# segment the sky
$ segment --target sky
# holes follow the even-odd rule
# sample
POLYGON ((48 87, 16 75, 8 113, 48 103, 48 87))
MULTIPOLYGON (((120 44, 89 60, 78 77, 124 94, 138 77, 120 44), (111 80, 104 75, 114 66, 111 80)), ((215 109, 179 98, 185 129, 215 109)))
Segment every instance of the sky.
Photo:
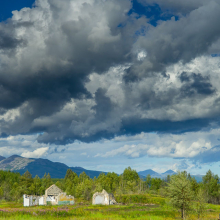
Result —
POLYGON ((187 0, 183 1, 169 0, 48 0, 9 0, 1 3, 0 14, 0 155, 8 157, 14 154, 34 158, 43 158, 73 166, 79 166, 88 169, 120 173, 129 166, 138 171, 149 169, 161 173, 167 170, 185 170, 193 174, 204 174, 210 169, 216 174, 220 175, 220 42, 220 2, 216 0, 187 0))

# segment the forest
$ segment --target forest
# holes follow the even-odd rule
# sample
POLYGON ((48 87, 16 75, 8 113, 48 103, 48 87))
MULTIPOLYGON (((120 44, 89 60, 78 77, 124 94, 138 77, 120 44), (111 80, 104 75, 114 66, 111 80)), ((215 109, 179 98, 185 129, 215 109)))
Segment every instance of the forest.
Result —
POLYGON ((70 169, 68 169, 64 179, 52 179, 49 173, 45 174, 43 178, 39 178, 38 176, 32 177, 31 173, 27 171, 22 175, 21 174, 8 171, 0 171, 0 197, 1 201, 9 202, 22 203, 22 198, 23 194, 34 195, 43 195, 45 191, 50 185, 55 184, 69 195, 73 195, 78 202, 91 202, 92 196, 95 192, 100 192, 104 189, 108 192, 114 194, 117 202, 121 204, 153 204, 163 205, 168 202, 173 208, 180 210, 180 215, 184 220, 187 213, 193 210, 200 217, 205 211, 205 204, 220 204, 220 184, 218 175, 214 174, 209 170, 203 178, 202 182, 198 183, 195 178, 188 173, 184 171, 171 176, 168 175, 166 179, 153 178, 149 175, 144 179, 140 178, 137 172, 129 167, 128 166, 121 175, 114 173, 102 173, 96 178, 92 179, 83 172, 79 176, 70 169), (147 197, 146 195, 152 195, 147 197))
MULTIPOLYGON (((22 175, 9 171, 0 171, 0 198, 9 201, 18 201, 22 199, 23 194, 34 195, 43 195, 45 191, 50 185, 55 184, 69 195, 73 195, 75 198, 79 198, 90 201, 94 192, 101 192, 103 188, 108 192, 116 195, 139 194, 150 193, 165 196, 166 194, 166 189, 171 179, 169 175, 165 179, 153 178, 149 175, 144 179, 140 178, 137 172, 129 167, 128 166, 120 176, 114 172, 106 174, 102 173, 96 178, 92 179, 83 172, 79 176, 70 169, 68 169, 64 179, 52 179, 49 173, 45 174, 43 178, 39 178, 36 174, 35 178, 27 171, 22 175)), ((203 178, 202 182, 198 183, 195 178, 185 172, 183 172, 189 181, 191 193, 197 195, 200 190, 203 190, 204 198, 208 203, 219 204, 220 202, 220 183, 218 175, 215 175, 209 170, 203 178)))

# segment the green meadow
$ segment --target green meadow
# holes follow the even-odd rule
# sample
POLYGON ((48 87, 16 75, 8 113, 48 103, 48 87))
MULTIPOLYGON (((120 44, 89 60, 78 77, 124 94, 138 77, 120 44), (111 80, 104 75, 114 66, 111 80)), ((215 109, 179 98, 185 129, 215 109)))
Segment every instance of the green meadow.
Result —
MULTIPOLYGON (((121 200, 126 198, 128 203, 124 204, 123 203, 116 205, 105 206, 99 205, 91 205, 91 202, 85 201, 76 202, 76 205, 62 206, 43 206, 27 207, 23 207, 22 203, 7 202, 5 201, 0 202, 0 219, 15 220, 37 220, 46 219, 50 220, 55 219, 78 220, 88 219, 95 220, 111 220, 134 219, 159 220, 166 219, 170 220, 175 219, 180 219, 180 211, 172 207, 167 199, 160 197, 156 197, 149 195, 133 195, 129 196, 121 196, 121 200), (137 203, 132 203, 135 199, 137 200, 142 199, 137 203), (143 203, 148 202, 150 203, 143 203)), ((220 205, 206 204, 206 209, 203 215, 200 219, 208 220, 213 219, 218 219, 220 211, 220 205)), ((192 211, 187 214, 187 219, 194 220, 198 219, 192 207, 192 211)))
POLYGON ((51 179, 49 174, 45 174, 42 179, 37 176, 33 178, 28 171, 24 174, 14 173, 7 171, 0 171, 0 219, 14 220, 37 219, 70 219, 90 219, 97 220, 144 219, 148 220, 173 219, 187 219, 191 220, 204 219, 218 219, 220 212, 220 182, 219 177, 210 171, 203 177, 203 181, 199 183, 186 172, 180 172, 165 179, 156 178, 152 178, 148 175, 145 179, 141 179, 136 171, 129 167, 124 170, 123 174, 119 175, 113 173, 101 174, 96 178, 92 179, 84 173, 80 174, 79 176, 72 171, 68 169, 64 179, 51 179), (43 195, 46 189, 54 183, 68 195, 73 195, 75 199, 75 205, 68 205, 53 206, 49 205, 45 206, 23 207, 23 194, 34 195, 43 195), (94 192, 101 192, 104 188, 108 193, 113 193, 118 204, 109 206, 92 205, 92 200, 94 192))

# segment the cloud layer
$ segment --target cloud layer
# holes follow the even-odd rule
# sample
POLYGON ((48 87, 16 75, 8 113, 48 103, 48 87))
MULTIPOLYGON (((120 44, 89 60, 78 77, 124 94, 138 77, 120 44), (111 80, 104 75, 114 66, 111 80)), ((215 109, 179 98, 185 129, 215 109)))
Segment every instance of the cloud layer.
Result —
MULTIPOLYGON (((91 0, 70 0, 62 2, 57 0, 36 0, 34 8, 25 8, 20 11, 13 11, 13 17, 5 22, 0 23, 0 131, 1 137, 38 134, 39 149, 26 150, 22 155, 27 156, 39 157, 45 154, 49 149, 47 144, 67 145, 77 140, 88 143, 104 139, 112 139, 123 136, 137 135, 143 132, 172 135, 172 139, 178 138, 178 135, 189 132, 198 132, 205 129, 209 131, 214 128, 219 129, 220 105, 220 92, 219 88, 220 78, 220 60, 219 56, 210 55, 220 53, 220 27, 218 23, 220 16, 220 5, 218 1, 186 1, 182 2, 153 0, 139 0, 143 8, 156 5, 160 7, 163 13, 173 13, 173 17, 168 20, 158 20, 156 26, 152 26, 148 14, 140 15, 132 12, 132 1, 126 0, 111 0, 107 1, 91 0)), ((205 162, 210 161, 211 155, 218 150, 218 144, 214 145, 208 140, 199 137, 189 143, 184 140, 162 145, 163 141, 156 143, 128 144, 98 155, 105 157, 121 154, 133 158, 145 155, 157 157, 188 158, 205 162)))

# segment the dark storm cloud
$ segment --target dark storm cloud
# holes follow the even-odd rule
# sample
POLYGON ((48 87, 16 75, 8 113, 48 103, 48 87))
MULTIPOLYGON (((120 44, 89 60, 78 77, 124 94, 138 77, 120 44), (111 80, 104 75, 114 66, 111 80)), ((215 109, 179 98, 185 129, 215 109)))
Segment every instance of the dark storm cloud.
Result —
MULTIPOLYGON (((56 107, 59 107, 59 102, 64 103, 72 98, 79 98, 82 94, 89 96, 88 91, 84 88, 83 81, 85 78, 85 74, 79 73, 74 75, 72 74, 75 69, 70 67, 66 69, 61 69, 58 65, 57 69, 56 67, 52 70, 54 75, 53 76, 49 75, 51 70, 43 69, 35 75, 25 76, 24 77, 20 76, 14 76, 14 78, 9 78, 5 75, 0 76, 0 107, 8 109, 18 107, 22 103, 23 103, 27 100, 35 100, 38 102, 42 101, 54 103, 50 108, 55 108, 54 111, 58 111, 56 107), (61 71, 63 75, 60 75, 61 71)), ((48 109, 41 110, 46 111, 50 109, 48 109)), ((51 113, 51 111, 48 112, 51 113)))
POLYGON ((193 74, 188 74, 185 72, 183 72, 180 76, 181 83, 182 82, 184 82, 184 84, 181 89, 183 96, 192 96, 196 94, 194 93, 205 95, 210 95, 214 93, 215 91, 215 90, 210 82, 210 81, 209 77, 204 77, 200 74, 192 73, 193 74))
MULTIPOLYGON (((86 136, 78 135, 74 135, 69 129, 69 127, 63 128, 65 133, 55 128, 47 133, 47 132, 40 136, 37 141, 45 143, 66 144, 71 143, 73 139, 80 140, 84 142, 92 142, 99 141, 104 138, 109 139, 116 137, 114 136, 126 135, 130 136, 140 134, 140 132, 157 132, 165 134, 165 133, 180 134, 187 132, 193 132, 200 131, 202 128, 209 127, 210 123, 216 120, 204 119, 195 119, 191 120, 179 121, 175 122, 167 120, 162 121, 160 120, 147 119, 135 118, 122 118, 120 130, 112 132, 104 129, 95 133, 96 134, 86 136)), ((87 124, 89 126, 96 127, 98 123, 99 119, 94 119, 91 125, 87 124)), ((77 125, 77 129, 82 130, 83 124, 81 126, 77 125)))
POLYGON ((206 151, 202 153, 201 153, 192 159, 195 161, 195 164, 198 160, 201 163, 211 163, 218 162, 220 157, 220 145, 218 145, 214 147, 208 151, 206 151))
POLYGON ((210 119, 197 119, 180 121, 172 122, 174 121, 164 120, 159 120, 135 118, 124 118, 122 122, 123 125, 122 130, 126 134, 134 135, 140 133, 140 131, 147 132, 173 133, 176 134, 187 132, 198 131, 203 127, 207 127, 210 123, 210 119))
MULTIPOLYGON (((49 126, 50 130, 39 137, 38 140, 40 142, 48 142, 46 143, 54 142, 57 144, 66 144, 71 143, 73 139, 77 139, 86 142, 91 142, 100 140, 102 138, 110 138, 114 137, 114 134, 118 129, 111 128, 108 124, 111 124, 110 120, 114 121, 115 116, 114 111, 115 106, 112 102, 109 97, 106 96, 106 89, 98 89, 95 94, 95 105, 90 109, 94 114, 91 113, 84 116, 85 118, 74 116, 70 116, 72 117, 70 122, 63 123, 62 130, 61 132, 59 128, 49 126)), ((81 111, 83 109, 78 109, 81 111)), ((117 128, 117 123, 115 125, 117 128)))
POLYGON ((22 40, 20 40, 13 38, 9 35, 8 35, 5 33, 1 31, 0 32, 0 49, 13 49, 22 44, 22 40))
POLYGON ((180 61, 185 63, 190 61, 196 57, 207 54, 208 48, 220 38, 220 27, 217 22, 220 18, 220 4, 214 1, 210 1, 207 5, 198 8, 185 17, 181 17, 177 22, 174 18, 168 21, 164 21, 156 27, 151 27, 147 32, 145 36, 140 36, 134 47, 138 50, 143 49, 147 54, 146 58, 142 62, 138 62, 131 67, 124 79, 132 80, 140 77, 151 75, 152 71, 164 71, 166 67, 180 61))
POLYGON ((98 89, 96 93, 95 92, 95 97, 96 105, 91 109, 95 110, 95 116, 97 120, 103 120, 107 118, 112 111, 114 107, 112 103, 110 98, 105 96, 107 91, 102 89, 98 89))
POLYGON ((5 24, 1 24, 0 22, 0 50, 5 50, 5 51, 13 49, 15 49, 20 46, 24 47, 26 42, 22 39, 17 38, 12 28, 13 25, 5 24))
POLYGON ((189 13, 189 12, 198 8, 210 2, 210 0, 192 0, 194 1, 188 0, 181 1, 171 0, 138 0, 141 4, 146 5, 152 5, 157 4, 164 10, 170 10, 174 12, 181 13, 189 13))
POLYGON ((77 140, 88 142, 96 141, 105 138, 109 139, 119 135, 132 135, 144 132, 179 133, 190 131, 197 131, 213 122, 213 114, 218 116, 219 108, 217 86, 213 84, 216 80, 206 73, 175 71, 171 73, 167 70, 168 66, 181 62, 185 64, 202 55, 206 55, 209 48, 220 38, 220 27, 218 23, 220 16, 220 5, 216 2, 198 1, 175 4, 174 0, 167 3, 160 1, 147 1, 148 4, 158 3, 165 12, 167 7, 183 12, 187 11, 188 15, 161 22, 157 21, 157 25, 152 26, 147 18, 131 12, 132 2, 128 0, 93 1, 89 0, 82 1, 70 0, 63 2, 59 0, 37 0, 34 8, 15 12, 11 20, 6 24, 0 26, 0 134, 5 135, 10 135, 40 133, 39 142, 62 144, 67 144, 77 140), (215 100, 210 105, 210 109, 204 109, 200 107, 202 101, 209 97, 215 100), (197 107, 196 112, 191 103, 197 107), (9 55, 8 50, 14 51, 9 55))
POLYGON ((189 165, 186 160, 182 160, 178 166, 178 168, 177 166, 178 170, 185 170, 190 167, 189 166, 189 165))
MULTIPOLYGON (((0 33, 0 45, 2 50, 2 66, 0 76, 0 107, 5 111, 19 107, 19 115, 13 123, 12 127, 5 125, 12 123, 2 121, 2 129, 9 134, 23 133, 37 131, 46 131, 51 129, 44 126, 31 128, 31 123, 38 117, 51 115, 62 109, 64 105, 72 99, 91 99, 91 94, 85 89, 84 85, 88 81, 87 76, 94 71, 101 72, 105 71, 113 65, 127 62, 129 58, 128 54, 132 46, 134 31, 134 27, 139 27, 138 20, 131 19, 127 22, 128 18, 126 12, 130 9, 131 3, 126 0, 121 1, 115 5, 116 0, 106 2, 88 1, 82 4, 81 1, 74 1, 75 6, 70 7, 73 1, 68 1, 60 5, 60 1, 36 1, 36 8, 24 10, 14 15, 7 25, 2 25, 0 33), (13 52, 14 58, 9 60, 5 54, 6 50, 18 47, 19 45, 22 50, 13 52), (68 19, 68 15, 72 16, 71 11, 67 12, 67 10, 77 10, 72 19, 68 19), (23 40, 17 40, 16 35, 22 36, 27 45, 22 45, 23 40), (126 21, 126 27, 120 29, 118 25, 126 21), (27 17, 30 17, 30 21, 27 21, 27 17), (7 33, 14 33, 13 35, 5 34, 7 33), (17 129, 21 123, 21 129, 17 129), (39 44, 39 48, 35 45, 39 44)), ((104 115, 99 106, 94 106, 98 116, 104 115)))

